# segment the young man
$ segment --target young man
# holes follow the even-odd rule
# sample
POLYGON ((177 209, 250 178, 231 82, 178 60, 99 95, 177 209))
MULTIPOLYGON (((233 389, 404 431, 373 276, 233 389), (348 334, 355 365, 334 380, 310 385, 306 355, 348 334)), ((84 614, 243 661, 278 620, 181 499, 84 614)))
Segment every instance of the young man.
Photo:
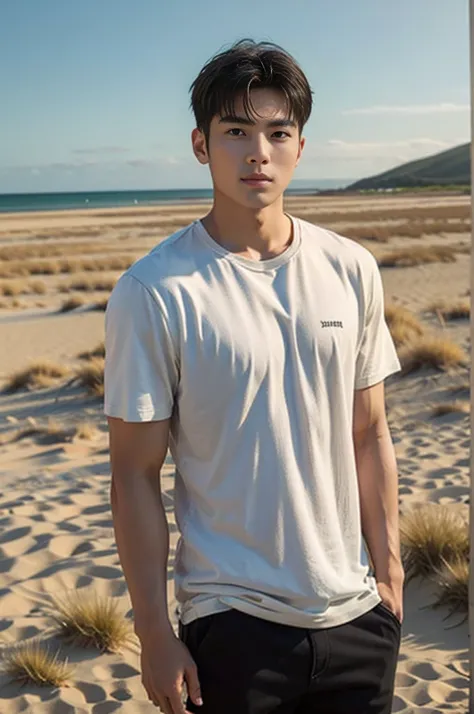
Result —
POLYGON ((283 212, 283 195, 304 148, 302 130, 311 113, 312 95, 307 79, 294 59, 277 45, 243 40, 210 60, 192 85, 192 104, 197 126, 192 133, 193 154, 212 171, 214 206, 206 216, 167 238, 129 269, 114 288, 106 315, 105 411, 109 418, 112 471, 112 505, 117 545, 133 606, 136 632, 141 642, 142 681, 151 701, 167 714, 379 714, 390 714, 402 615, 403 571, 399 551, 396 461, 385 414, 384 379, 401 368, 384 317, 382 284, 374 257, 357 243, 283 212), (169 537, 158 477, 169 445, 176 466, 175 507, 180 536, 175 565, 176 596, 179 606, 179 638, 169 622, 166 590, 169 537), (181 697, 184 684, 189 695, 185 708, 181 697))

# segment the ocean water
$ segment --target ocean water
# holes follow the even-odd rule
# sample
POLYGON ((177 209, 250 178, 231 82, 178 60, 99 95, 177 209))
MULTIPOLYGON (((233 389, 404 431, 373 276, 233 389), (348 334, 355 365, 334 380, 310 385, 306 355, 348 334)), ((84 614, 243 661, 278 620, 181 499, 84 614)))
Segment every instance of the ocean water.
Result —
MULTIPOLYGON (((109 208, 139 205, 143 206, 163 204, 174 204, 186 201, 199 202, 208 200, 212 198, 212 189, 177 189, 175 190, 141 190, 41 193, 28 193, 0 194, 0 213, 11 212, 23 212, 102 208, 109 208)), ((294 195, 312 193, 331 188, 342 188, 345 184, 344 180, 316 180, 311 182, 307 181, 295 181, 287 191, 286 195, 294 195)))

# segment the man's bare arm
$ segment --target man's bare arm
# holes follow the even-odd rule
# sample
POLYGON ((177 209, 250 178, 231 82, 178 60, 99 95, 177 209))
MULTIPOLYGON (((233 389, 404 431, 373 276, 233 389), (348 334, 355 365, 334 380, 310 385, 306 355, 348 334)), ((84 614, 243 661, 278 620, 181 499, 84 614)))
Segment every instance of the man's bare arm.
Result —
POLYGON ((390 591, 398 602, 393 604, 401 620, 402 614, 403 569, 400 552, 398 491, 398 477, 395 453, 386 417, 384 387, 384 383, 380 382, 374 386, 355 392, 353 427, 353 436, 360 496, 362 529, 374 567, 377 583, 383 600, 383 590, 390 591))
POLYGON ((132 423, 108 417, 112 469, 111 500, 114 528, 118 551, 134 610, 135 631, 140 640, 153 634, 166 634, 173 629, 168 616, 167 589, 167 566, 169 550, 169 530, 161 495, 160 472, 167 453, 169 433, 169 419, 160 421, 143 423, 132 423))

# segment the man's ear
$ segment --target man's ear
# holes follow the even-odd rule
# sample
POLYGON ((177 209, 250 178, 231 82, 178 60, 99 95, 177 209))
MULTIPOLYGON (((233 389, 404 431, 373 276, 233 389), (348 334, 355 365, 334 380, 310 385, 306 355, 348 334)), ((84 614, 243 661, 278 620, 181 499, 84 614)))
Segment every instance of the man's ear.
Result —
POLYGON ((301 137, 299 144, 299 149, 298 151, 297 158, 295 166, 297 166, 301 158, 302 154, 306 141, 305 137, 301 137))
POLYGON ((202 164, 209 164, 209 158, 207 149, 206 140, 204 133, 200 129, 196 128, 192 132, 191 138, 192 140, 192 145, 194 154, 199 162, 202 164))

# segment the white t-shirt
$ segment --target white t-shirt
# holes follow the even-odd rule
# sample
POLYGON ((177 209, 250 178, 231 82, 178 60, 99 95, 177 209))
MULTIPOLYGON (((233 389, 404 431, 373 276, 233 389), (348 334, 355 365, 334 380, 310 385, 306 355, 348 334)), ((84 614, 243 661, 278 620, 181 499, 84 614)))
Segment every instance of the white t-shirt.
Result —
POLYGON ((295 626, 319 628, 343 624, 368 611, 380 601, 361 532, 359 497, 352 433, 354 390, 374 385, 401 368, 384 316, 383 291, 378 265, 370 252, 356 242, 291 216, 294 239, 281 255, 260 262, 231 253, 212 239, 199 219, 166 239, 121 276, 108 302, 106 321, 105 413, 126 421, 144 422, 171 417, 170 448, 175 464, 175 513, 180 534, 175 563, 175 589, 180 619, 185 624, 204 615, 234 608, 266 619, 295 626))

